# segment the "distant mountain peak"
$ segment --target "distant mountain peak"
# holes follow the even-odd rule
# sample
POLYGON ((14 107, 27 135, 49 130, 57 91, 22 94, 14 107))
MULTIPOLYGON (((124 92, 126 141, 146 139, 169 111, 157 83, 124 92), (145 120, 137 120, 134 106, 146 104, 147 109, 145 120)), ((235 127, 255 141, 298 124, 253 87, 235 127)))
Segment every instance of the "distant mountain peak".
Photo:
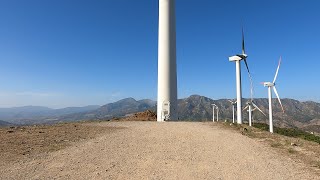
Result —
POLYGON ((137 102, 136 99, 135 99, 131 97, 123 99, 122 99, 114 103, 121 102, 137 102))
POLYGON ((192 98, 198 98, 205 97, 197 94, 192 94, 194 95, 191 95, 185 99, 192 98))

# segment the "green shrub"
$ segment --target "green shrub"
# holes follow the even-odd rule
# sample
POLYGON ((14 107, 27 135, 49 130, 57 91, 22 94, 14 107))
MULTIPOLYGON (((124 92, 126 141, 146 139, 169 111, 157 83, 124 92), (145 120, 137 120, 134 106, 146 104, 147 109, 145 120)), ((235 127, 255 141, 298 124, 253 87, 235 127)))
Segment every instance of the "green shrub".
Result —
MULTIPOLYGON (((274 133, 280 134, 285 136, 292 137, 301 138, 310 141, 316 142, 320 144, 320 137, 309 133, 298 129, 288 128, 284 128, 274 127, 274 133)), ((259 129, 267 131, 269 130, 269 125, 261 123, 255 123, 253 126, 259 129)))

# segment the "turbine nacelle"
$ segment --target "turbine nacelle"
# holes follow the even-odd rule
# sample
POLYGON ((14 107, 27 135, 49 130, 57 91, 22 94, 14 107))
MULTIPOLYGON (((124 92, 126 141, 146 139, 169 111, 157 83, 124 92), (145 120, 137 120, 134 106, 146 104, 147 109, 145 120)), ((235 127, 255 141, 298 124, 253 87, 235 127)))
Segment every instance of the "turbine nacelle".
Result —
POLYGON ((229 61, 240 61, 246 59, 248 57, 247 54, 239 54, 241 55, 237 55, 229 57, 229 61))
POLYGON ((271 87, 275 86, 275 83, 267 82, 263 82, 264 87, 271 87))
POLYGON ((251 101, 247 101, 246 104, 248 105, 252 105, 253 102, 251 101))
POLYGON ((211 104, 214 109, 217 109, 219 107, 215 104, 211 104))
POLYGON ((232 101, 233 100, 227 100, 233 105, 237 104, 237 101, 236 100, 232 101))
POLYGON ((249 107, 250 106, 255 108, 250 110, 253 111, 255 111, 257 109, 265 116, 266 116, 264 112, 251 100, 252 101, 248 101, 246 104, 248 105, 242 109, 244 110, 248 109, 247 111, 249 112, 249 109, 248 110, 249 107))

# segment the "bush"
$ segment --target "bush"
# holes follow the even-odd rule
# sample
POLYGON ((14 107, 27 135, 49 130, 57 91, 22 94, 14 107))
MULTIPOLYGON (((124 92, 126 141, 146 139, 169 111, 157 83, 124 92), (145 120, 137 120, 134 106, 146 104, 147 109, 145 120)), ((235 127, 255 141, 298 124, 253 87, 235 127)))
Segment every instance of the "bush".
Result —
POLYGON ((269 126, 267 124, 259 123, 255 123, 254 122, 253 127, 255 127, 262 130, 268 131, 269 130, 269 126))
MULTIPOLYGON (((290 137, 302 138, 303 139, 310 141, 316 142, 320 144, 320 137, 309 133, 298 129, 288 128, 284 128, 274 127, 274 131, 275 133, 290 137)), ((259 129, 267 131, 269 130, 269 125, 261 123, 257 123, 253 124, 253 126, 259 129)))

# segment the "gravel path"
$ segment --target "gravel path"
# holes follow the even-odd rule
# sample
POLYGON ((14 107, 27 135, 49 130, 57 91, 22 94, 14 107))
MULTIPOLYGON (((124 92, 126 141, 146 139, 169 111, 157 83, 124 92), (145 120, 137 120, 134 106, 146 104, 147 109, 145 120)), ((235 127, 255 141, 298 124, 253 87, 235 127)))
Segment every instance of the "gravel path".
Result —
POLYGON ((211 123, 189 122, 167 122, 163 123, 151 122, 106 122, 104 123, 92 123, 91 126, 126 127, 90 140, 75 143, 71 146, 59 151, 41 155, 31 160, 8 164, 4 167, 0 167, 0 179, 265 179, 320 179, 317 175, 305 168, 303 164, 298 164, 291 160, 287 157, 283 157, 273 149, 266 146, 256 141, 231 130, 222 129, 211 123))

